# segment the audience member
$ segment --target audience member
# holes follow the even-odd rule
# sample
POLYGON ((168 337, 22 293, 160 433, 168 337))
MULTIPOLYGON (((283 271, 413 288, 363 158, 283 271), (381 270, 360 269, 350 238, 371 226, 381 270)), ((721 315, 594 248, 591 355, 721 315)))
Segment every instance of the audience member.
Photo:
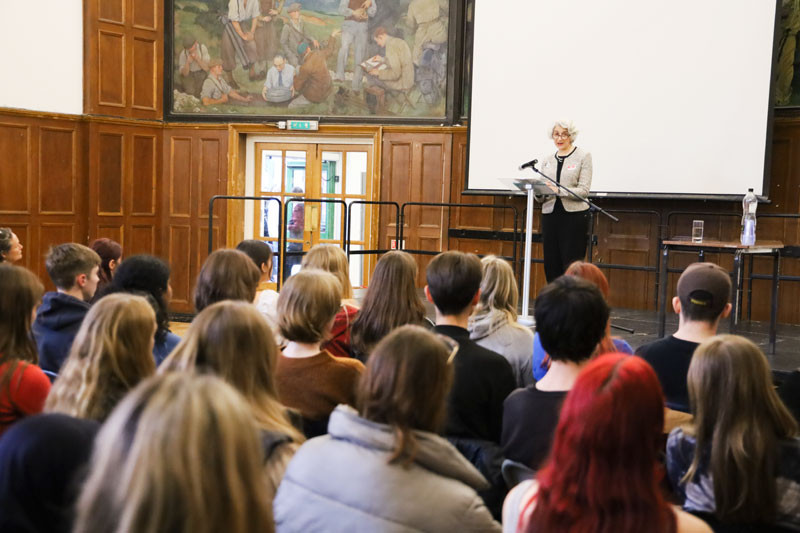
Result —
MULTIPOLYGON (((594 264, 581 261, 574 261, 567 269, 565 274, 585 279, 596 285, 600 290, 607 302, 609 297, 610 290, 608 280, 599 268, 594 264)), ((600 342, 596 351, 596 355, 607 353, 616 353, 633 354, 633 348, 624 340, 610 335, 611 324, 609 319, 604 338, 600 342)), ((538 334, 534 338, 532 366, 533 370, 533 378, 538 381, 543 378, 549 368, 550 360, 542 346, 538 334)))
POLYGON ((237 250, 221 249, 210 254, 203 265, 197 278, 194 294, 194 304, 198 313, 211 304, 226 300, 241 300, 250 303, 254 302, 261 274, 259 270, 245 253, 237 250))
POLYGON ((115 410, 98 434, 90 463, 90 471, 78 501, 75 530, 83 533, 128 532, 154 532, 159 531, 205 533, 225 531, 230 533, 269 532, 274 531, 270 504, 263 479, 258 436, 251 410, 235 390, 216 377, 177 372, 148 379, 131 392, 115 410))
POLYGON ((566 531, 592 531, 621 533, 660 532, 665 533, 712 532, 700 519, 672 507, 661 492, 660 480, 663 473, 658 466, 659 444, 661 440, 664 413, 663 398, 657 377, 649 365, 639 358, 618 354, 607 354, 594 359, 580 374, 564 402, 554 440, 552 453, 535 480, 524 481, 510 492, 503 510, 503 529, 507 532, 559 533, 566 531))
POLYGON ((479 300, 482 275, 480 261, 475 255, 454 251, 438 254, 429 264, 426 271, 427 284, 425 288, 426 298, 435 305, 436 313, 436 332, 451 338, 459 344, 458 354, 454 361, 454 381, 448 402, 448 416, 444 434, 448 436, 487 441, 499 443, 503 416, 503 401, 515 387, 513 371, 507 360, 498 354, 481 346, 469 339, 468 320, 479 300))
POLYGON ((21 260, 23 247, 17 235, 9 228, 5 227, 0 227, 0 263, 7 262, 12 264, 21 260))
POLYGON ((333 357, 321 344, 330 333, 331 325, 341 304, 341 285, 334 275, 324 271, 305 268, 287 280, 280 293, 278 304, 279 327, 282 336, 289 342, 278 359, 276 379, 280 401, 288 407, 298 410, 309 423, 305 429, 307 436, 323 433, 326 421, 332 410, 340 403, 355 405, 355 385, 364 368, 362 363, 354 359, 333 357))
POLYGON ((533 334, 529 329, 517 323, 517 313, 518 289, 513 270, 506 261, 490 254, 481 260, 483 276, 480 288, 480 299, 469 321, 470 338, 479 345, 498 353, 507 359, 511 366, 518 387, 524 387, 532 382, 531 362, 533 334))
POLYGON ((451 444, 437 434, 445 419, 446 399, 452 379, 452 369, 448 358, 449 347, 420 326, 402 326, 389 334, 372 352, 358 388, 358 411, 346 405, 339 405, 330 416, 329 435, 310 440, 302 446, 290 464, 275 501, 276 531, 501 531, 474 490, 487 487, 486 480, 451 444))
POLYGON ((534 314, 537 330, 544 348, 552 360, 551 366, 544 378, 532 385, 516 391, 504 402, 502 445, 506 457, 535 469, 539 467, 549 451, 564 399, 605 334, 609 315, 609 309, 601 291, 589 281, 571 276, 561 276, 541 290, 535 302, 534 314))
POLYGON ((38 359, 36 346, 31 337, 31 327, 37 306, 41 299, 44 289, 37 277, 28 270, 5 262, 0 264, 0 435, 13 423, 24 416, 40 412, 43 408, 45 401, 50 389, 50 381, 37 365, 38 359))
POLYGON ((336 315, 329 337, 323 345, 323 348, 333 355, 339 357, 352 357, 350 334, 351 325, 357 317, 359 309, 357 303, 353 298, 353 291, 349 276, 349 267, 347 257, 341 248, 332 244, 320 244, 311 248, 302 259, 302 268, 311 268, 323 270, 332 273, 340 283, 342 288, 342 298, 341 307, 336 315))
POLYGON ((162 366, 160 372, 178 370, 194 370, 200 373, 217 375, 239 391, 252 408, 258 426, 261 432, 265 459, 265 473, 271 489, 270 498, 274 495, 289 461, 304 437, 292 424, 288 410, 279 402, 275 382, 278 350, 268 325, 261 314, 252 306, 244 302, 224 301, 209 306, 195 318, 179 345, 162 366))
POLYGON ((98 271, 99 282, 92 302, 96 301, 104 292, 104 288, 111 283, 115 270, 119 265, 122 259, 122 248, 120 244, 115 241, 108 238, 98 238, 91 243, 89 247, 97 253, 101 260, 100 267, 98 271))
MULTIPOLYGON (((273 271, 273 251, 271 247, 267 242, 259 240, 252 239, 242 241, 237 245, 236 249, 246 254, 254 263, 260 272, 260 276, 259 285, 270 282, 273 271)), ((280 346, 284 344, 283 339, 279 337, 277 322, 277 307, 278 293, 270 289, 258 290, 255 302, 256 308, 266 319, 275 337, 276 342, 280 346)))
POLYGON ((89 301, 93 298, 99 281, 98 272, 101 260, 97 253, 85 246, 74 243, 66 243, 51 248, 47 253, 45 264, 49 276, 56 287, 57 292, 46 292, 32 328, 39 353, 40 365, 43 369, 57 374, 68 354, 71 346, 80 326, 90 307, 89 301))
POLYGON ((169 330, 169 314, 167 302, 172 296, 172 288, 170 284, 170 267, 162 259, 149 255, 143 254, 129 257, 118 268, 112 282, 105 290, 105 294, 124 292, 144 296, 154 309, 158 327, 156 331, 153 349, 153 356, 157 367, 164 360, 180 341, 180 337, 169 330))
POLYGON ((80 486, 81 476, 89 459, 95 435, 100 425, 94 421, 76 419, 62 414, 45 414, 26 418, 9 429, 0 441, 0 531, 11 531, 35 533, 71 533, 73 520, 73 508, 80 486))
POLYGON ((705 341, 695 350, 688 372, 688 386, 693 422, 688 428, 677 428, 670 433, 667 445, 667 467, 669 478, 685 511, 707 515, 713 523, 758 525, 755 530, 761 531, 774 523, 795 527, 800 526, 800 442, 797 424, 774 390, 769 363, 757 346, 747 339, 732 335, 721 335, 705 341))
POLYGON ((101 421, 105 420, 119 401, 141 381, 154 373, 155 369, 152 350, 156 325, 155 314, 150 305, 143 297, 127 294, 113 294, 103 298, 91 308, 78 333, 59 377, 56 381, 45 405, 47 411, 64 413, 71 416, 101 421))
POLYGON ((425 308, 417 293, 415 282, 418 272, 416 263, 410 254, 400 251, 391 251, 382 256, 376 265, 359 312, 351 327, 351 344, 354 355, 363 362, 376 344, 395 328, 407 324, 426 325, 425 308))
POLYGON ((689 412, 689 402, 687 384, 687 375, 692 356, 697 346, 702 342, 716 335, 720 319, 728 316, 731 310, 729 300, 731 292, 731 281, 728 272, 717 265, 703 262, 689 265, 681 275, 677 284, 677 296, 672 299, 673 310, 679 314, 679 326, 677 332, 670 336, 639 347, 635 353, 646 359, 655 370, 663 389, 668 407, 675 410, 689 412))

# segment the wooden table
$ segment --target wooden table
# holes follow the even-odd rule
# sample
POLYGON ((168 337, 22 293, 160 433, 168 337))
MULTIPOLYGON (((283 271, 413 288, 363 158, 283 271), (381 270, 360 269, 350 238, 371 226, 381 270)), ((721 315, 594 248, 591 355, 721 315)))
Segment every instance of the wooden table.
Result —
POLYGON ((686 251, 698 253, 699 261, 703 262, 705 253, 732 253, 734 257, 734 270, 732 274, 733 292, 731 301, 732 307, 730 322, 730 332, 735 333, 741 306, 743 279, 743 255, 773 255, 772 288, 769 337, 769 354, 775 354, 776 329, 778 308, 778 290, 780 271, 780 252, 784 244, 778 241, 758 241, 752 246, 743 245, 737 241, 724 241, 706 240, 699 242, 693 242, 689 240, 666 240, 661 242, 661 261, 659 273, 660 289, 658 312, 658 336, 662 338, 665 334, 666 305, 668 278, 668 259, 670 251, 686 251))

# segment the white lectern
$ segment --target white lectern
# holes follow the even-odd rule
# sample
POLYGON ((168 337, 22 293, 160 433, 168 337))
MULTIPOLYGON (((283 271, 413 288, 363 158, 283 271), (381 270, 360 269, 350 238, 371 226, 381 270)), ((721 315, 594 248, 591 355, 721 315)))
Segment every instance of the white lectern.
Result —
POLYGON ((527 211, 525 229, 525 244, 523 277, 522 314, 517 321, 523 325, 532 326, 535 322, 529 314, 530 272, 532 249, 532 233, 534 202, 534 195, 553 195, 556 191, 555 187, 545 179, 537 177, 515 177, 511 178, 499 178, 500 182, 504 184, 509 190, 521 190, 527 193, 527 211))

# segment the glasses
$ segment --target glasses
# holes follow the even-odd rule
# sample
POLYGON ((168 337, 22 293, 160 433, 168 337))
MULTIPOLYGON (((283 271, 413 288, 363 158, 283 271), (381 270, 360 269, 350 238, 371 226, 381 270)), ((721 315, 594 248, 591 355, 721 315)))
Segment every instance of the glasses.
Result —
POLYGON ((570 137, 569 133, 568 132, 556 133, 558 132, 553 132, 552 135, 553 139, 558 138, 566 139, 570 137))
POLYGON ((455 341, 451 338, 440 334, 436 334, 436 337, 449 349, 449 354, 447 360, 447 365, 451 364, 455 357, 459 349, 460 345, 455 341))

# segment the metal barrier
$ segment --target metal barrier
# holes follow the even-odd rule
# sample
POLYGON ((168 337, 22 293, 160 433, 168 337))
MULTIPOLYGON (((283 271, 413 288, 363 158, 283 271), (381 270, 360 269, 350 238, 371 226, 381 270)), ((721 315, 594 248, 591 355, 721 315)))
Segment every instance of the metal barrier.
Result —
MULTIPOLYGON (((518 254, 517 237, 519 233, 518 225, 519 221, 518 209, 514 206, 504 205, 488 205, 461 203, 443 203, 421 202, 406 202, 401 206, 400 213, 400 223, 399 242, 402 247, 404 234, 403 233, 405 217, 405 208, 411 206, 450 208, 454 207, 461 208, 474 208, 512 211, 514 215, 514 223, 512 243, 512 247, 513 253, 511 258, 504 257, 504 259, 511 259, 516 273, 518 266, 518 254)), ((403 245, 402 249, 409 253, 419 255, 438 255, 440 251, 406 249, 403 245)))
MULTIPOLYGON (((343 231, 347 226, 347 205, 344 200, 333 198, 312 199, 303 197, 291 197, 286 200, 284 208, 285 210, 285 215, 283 218, 284 224, 281 229, 281 236, 286 233, 287 228, 286 226, 289 218, 288 214, 290 204, 295 203, 334 204, 342 206, 342 211, 344 215, 345 219, 342 227, 343 231)), ((287 256, 301 256, 305 255, 306 251, 292 251, 288 250, 281 250, 281 267, 280 271, 285 274, 285 262, 287 256)), ((289 243, 287 237, 287 249, 289 243)), ((344 235, 342 241, 344 244, 344 235)), ((281 288, 279 283, 278 288, 281 288)))
POLYGON ((350 202, 347 207, 346 219, 345 250, 349 261, 351 255, 368 255, 385 253, 392 250, 386 249, 368 249, 351 251, 351 227, 352 219, 351 212, 353 205, 366 205, 395 206, 395 241, 397 250, 401 248, 399 236, 400 228, 400 206, 397 202, 389 201, 378 201, 356 200, 350 202))

